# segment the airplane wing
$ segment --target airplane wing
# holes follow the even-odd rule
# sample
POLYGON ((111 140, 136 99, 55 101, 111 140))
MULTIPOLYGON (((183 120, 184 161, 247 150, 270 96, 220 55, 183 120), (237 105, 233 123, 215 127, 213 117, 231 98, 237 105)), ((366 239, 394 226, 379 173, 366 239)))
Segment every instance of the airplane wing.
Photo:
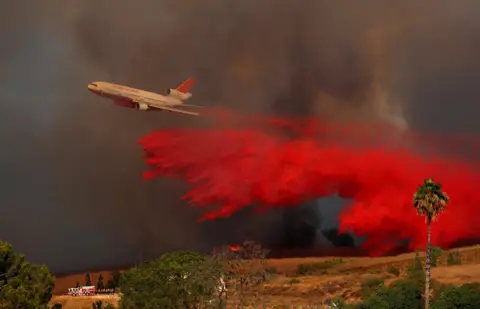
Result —
MULTIPOLYGON (((173 112, 181 113, 190 115, 199 116, 200 114, 196 112, 193 112, 187 111, 170 106, 166 104, 158 104, 160 103, 154 100, 150 100, 143 98, 141 99, 131 100, 135 103, 138 103, 149 107, 153 109, 159 110, 163 110, 173 112)), ((182 106, 184 105, 180 105, 178 106, 182 106)))
POLYGON ((191 112, 175 108, 166 106, 160 106, 156 105, 158 106, 151 106, 152 108, 174 112, 186 114, 190 115, 199 116, 200 114, 195 112, 191 112))

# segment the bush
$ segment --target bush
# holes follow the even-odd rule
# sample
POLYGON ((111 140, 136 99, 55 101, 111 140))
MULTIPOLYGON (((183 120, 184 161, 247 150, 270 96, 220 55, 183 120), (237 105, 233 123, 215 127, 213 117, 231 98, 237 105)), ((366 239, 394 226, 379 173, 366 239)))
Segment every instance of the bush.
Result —
POLYGON ((47 267, 43 265, 36 265, 26 262, 24 256, 14 252, 12 246, 5 242, 0 242, 0 308, 12 308, 33 309, 46 308, 51 298, 54 285, 54 278, 49 272, 47 267))
POLYGON ((450 287, 441 293, 439 299, 432 304, 432 309, 445 309, 468 308, 480 308, 480 283, 471 283, 469 284, 465 284, 459 287, 450 287))
MULTIPOLYGON (((392 286, 388 287, 381 285, 377 286, 376 291, 365 297, 363 302, 356 304, 347 306, 343 304, 340 308, 375 309, 420 309, 424 307, 424 301, 422 295, 424 287, 423 283, 413 277, 395 282, 392 286)), ((480 283, 469 283, 458 287, 442 285, 437 282, 432 282, 432 286, 439 295, 431 302, 431 309, 473 309, 480 308, 480 283)), ((371 287, 378 283, 373 280, 365 285, 371 287)))
POLYGON ((300 279, 296 278, 291 278, 289 281, 290 286, 291 285, 298 284, 301 282, 300 279))
POLYGON ((63 305, 60 303, 56 303, 50 308, 53 309, 62 309, 63 305))
POLYGON ((377 292, 384 284, 384 279, 382 278, 372 278, 362 283, 361 287, 362 297, 364 299, 368 298, 371 295, 377 292))
POLYGON ((388 309, 392 308, 399 309, 422 309, 424 304, 422 297, 422 293, 423 285, 418 280, 410 279, 406 279, 404 280, 400 280, 396 282, 389 287, 381 286, 376 293, 372 294, 371 296, 364 300, 364 302, 357 305, 357 308, 364 309, 388 309))
POLYGON ((398 276, 400 275, 400 270, 396 267, 392 265, 392 266, 389 267, 387 271, 388 273, 393 275, 398 276))
POLYGON ((300 275, 305 275, 322 274, 326 273, 327 270, 332 267, 343 263, 343 261, 340 257, 340 259, 335 259, 329 260, 322 262, 313 263, 299 264, 297 267, 297 273, 300 275))
POLYGON ((278 270, 274 267, 268 267, 264 270, 269 274, 271 275, 275 274, 278 274, 278 270))
POLYGON ((461 257, 459 251, 453 252, 450 251, 447 257, 447 264, 448 266, 459 265, 461 264, 461 257))
POLYGON ((442 249, 439 247, 432 247, 430 252, 431 254, 431 266, 436 268, 438 259, 443 253, 442 249))

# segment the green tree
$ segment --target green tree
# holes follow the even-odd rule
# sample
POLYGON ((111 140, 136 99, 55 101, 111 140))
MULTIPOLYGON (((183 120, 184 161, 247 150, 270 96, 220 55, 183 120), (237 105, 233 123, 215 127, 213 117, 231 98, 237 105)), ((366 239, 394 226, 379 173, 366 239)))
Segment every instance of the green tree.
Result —
POLYGON ((454 252, 450 251, 447 256, 447 264, 448 266, 459 265, 461 264, 461 257, 459 251, 454 252))
POLYGON ((413 263, 408 268, 408 277, 411 279, 422 281, 424 277, 424 275, 422 263, 418 252, 416 252, 415 257, 413 263))
POLYGON ((51 275, 46 266, 32 264, 26 261, 24 256, 13 251, 13 247, 8 243, 0 241, 0 309, 16 308, 29 309, 37 309, 46 307, 51 298, 55 278, 51 275))
POLYGON ((433 267, 437 267, 438 258, 444 253, 440 247, 434 247, 432 248, 431 249, 431 266, 433 267))
POLYGON ((112 276, 112 280, 113 286, 114 288, 118 288, 121 284, 122 277, 122 273, 118 270, 114 270, 111 275, 112 276))
POLYGON ((199 304, 204 304, 212 299, 218 284, 218 280, 221 274, 221 267, 215 263, 210 264, 211 259, 204 255, 189 251, 178 251, 164 254, 158 259, 142 264, 136 268, 125 271, 122 277, 120 288, 122 295, 121 297, 120 308, 125 309, 134 309, 138 308, 147 309, 162 308, 162 309, 185 308, 198 308, 199 304))
POLYGON ((90 274, 88 271, 85 276, 85 286, 91 286, 92 284, 90 274))
POLYGON ((108 280, 106 286, 107 289, 112 289, 116 288, 115 284, 114 284, 113 280, 108 280))
POLYGON ((431 226, 433 222, 437 220, 439 215, 445 210, 447 205, 449 202, 449 198, 447 194, 442 191, 442 186, 440 183, 436 183, 432 178, 424 179, 424 183, 418 187, 413 197, 413 204, 419 216, 424 216, 427 227, 426 261, 425 268, 425 309, 429 309, 430 297, 430 281, 431 259, 430 252, 431 254, 431 226))
POLYGON ((103 279, 104 279, 102 274, 100 273, 98 278, 96 288, 99 290, 106 288, 104 286, 103 279))

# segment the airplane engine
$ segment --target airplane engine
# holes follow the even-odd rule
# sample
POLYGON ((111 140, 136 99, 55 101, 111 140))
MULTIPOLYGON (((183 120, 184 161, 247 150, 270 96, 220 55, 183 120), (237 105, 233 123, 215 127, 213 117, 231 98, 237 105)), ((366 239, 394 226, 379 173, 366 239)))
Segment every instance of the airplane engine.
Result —
POLYGON ((176 98, 184 101, 192 97, 192 94, 190 93, 183 93, 178 91, 174 89, 167 89, 167 94, 172 97, 174 97, 176 98))
POLYGON ((144 111, 148 111, 150 108, 147 104, 143 103, 135 103, 135 108, 138 110, 144 111))

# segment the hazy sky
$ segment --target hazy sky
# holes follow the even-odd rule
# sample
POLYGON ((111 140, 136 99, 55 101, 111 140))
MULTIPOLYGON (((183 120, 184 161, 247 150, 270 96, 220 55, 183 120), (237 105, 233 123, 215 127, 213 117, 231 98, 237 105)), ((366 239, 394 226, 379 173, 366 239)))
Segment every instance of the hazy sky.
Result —
MULTIPOLYGON (((0 22, 0 140, 2 147, 0 154, 0 235, 34 261, 45 263, 55 272, 135 262, 142 251, 145 256, 180 247, 204 250, 215 244, 240 241, 250 236, 269 241, 279 240, 285 228, 279 212, 257 217, 241 214, 231 219, 201 224, 194 223, 199 213, 178 200, 185 190, 182 184, 168 180, 146 182, 139 176, 144 169, 141 150, 135 143, 144 134, 161 127, 198 125, 192 118, 168 113, 141 113, 117 107, 87 92, 86 84, 95 80, 106 80, 161 92, 191 75, 197 76, 192 103, 233 108, 250 113, 300 114, 326 117, 343 121, 352 118, 393 123, 402 128, 425 129, 446 132, 478 132, 480 61, 480 22, 478 1, 406 1, 396 4, 392 1, 302 1, 168 0, 144 1, 108 0, 97 2, 55 0, 38 4, 0 3, 0 11, 9 13, 0 22)), ((331 226, 339 209, 339 201, 322 203, 324 225, 331 226)))

